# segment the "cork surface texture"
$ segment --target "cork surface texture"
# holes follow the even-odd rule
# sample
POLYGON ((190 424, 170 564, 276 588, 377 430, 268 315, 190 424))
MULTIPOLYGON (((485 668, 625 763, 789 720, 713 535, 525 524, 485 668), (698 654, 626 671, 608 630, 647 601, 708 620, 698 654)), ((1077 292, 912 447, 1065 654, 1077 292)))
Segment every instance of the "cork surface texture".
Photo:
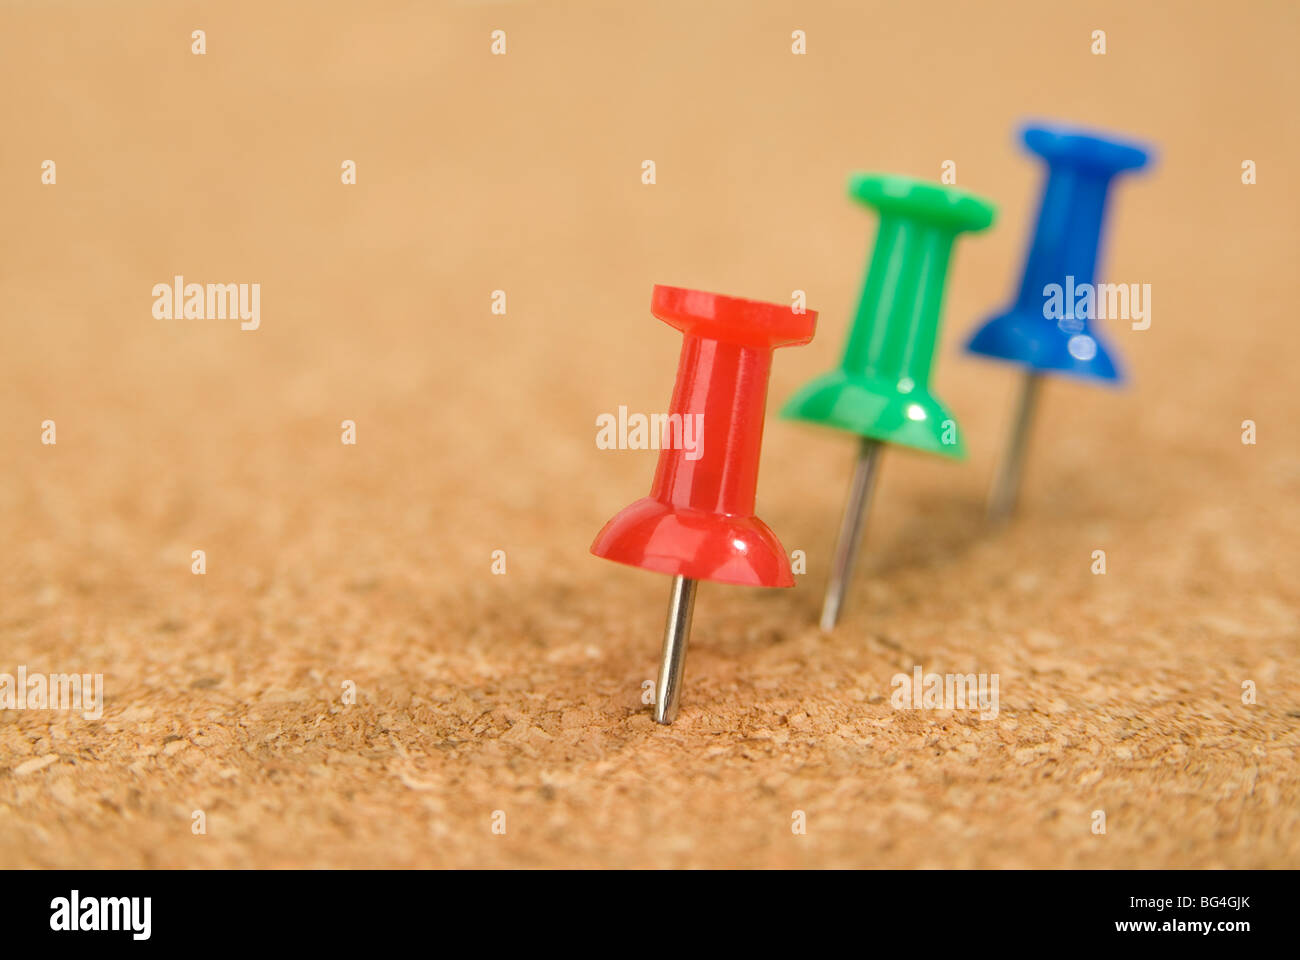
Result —
POLYGON ((12 2, 0 9, 0 279, 5 311, 0 336, 0 674, 103 674, 102 716, 52 709, 0 709, 0 865, 74 867, 1279 867, 1300 865, 1300 564, 1300 465, 1294 288, 1298 256, 1296 6, 1288 3, 707 4, 483 3, 261 4, 12 2), (789 591, 701 585, 679 721, 657 727, 642 696, 657 667, 669 580, 587 554, 603 521, 648 490, 656 452, 596 448, 597 415, 666 409, 681 337, 647 311, 656 281, 784 303, 799 289, 822 315, 814 343, 775 354, 757 512, 808 565, 789 591), (881 170, 937 180, 948 160, 960 185, 998 204, 995 227, 957 241, 933 386, 962 422, 968 461, 887 451, 847 616, 831 637, 815 626, 854 449, 852 438, 775 417, 785 397, 837 361, 876 225, 845 193, 850 171, 881 170), (1133 135, 1157 147, 1153 171, 1118 183, 1101 279, 1151 285, 1149 329, 1102 324, 1132 379, 1118 391, 1060 379, 1045 384, 1017 520, 990 532, 982 510, 1015 395, 1014 369, 964 355, 964 336, 1014 295, 1042 178, 1014 137, 1026 118, 1057 119, 1133 135), (999 677, 998 713, 894 708, 892 677, 916 669, 999 677), (259 328, 228 318, 157 319, 153 285, 260 283, 259 328))

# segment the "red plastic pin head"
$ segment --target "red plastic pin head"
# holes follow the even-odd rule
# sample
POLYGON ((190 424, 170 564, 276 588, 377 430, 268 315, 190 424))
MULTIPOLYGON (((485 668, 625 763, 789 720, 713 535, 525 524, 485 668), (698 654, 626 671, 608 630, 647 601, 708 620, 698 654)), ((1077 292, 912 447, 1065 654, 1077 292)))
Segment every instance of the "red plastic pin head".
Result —
POLYGON ((772 530, 753 513, 772 350, 780 346, 806 344, 815 334, 816 311, 797 312, 791 307, 656 284, 650 312, 683 333, 683 343, 664 441, 690 416, 698 427, 696 448, 687 450, 679 443, 664 442, 650 495, 628 506, 606 524, 590 547, 597 556, 669 575, 736 584, 773 587, 794 585, 787 555, 772 530))

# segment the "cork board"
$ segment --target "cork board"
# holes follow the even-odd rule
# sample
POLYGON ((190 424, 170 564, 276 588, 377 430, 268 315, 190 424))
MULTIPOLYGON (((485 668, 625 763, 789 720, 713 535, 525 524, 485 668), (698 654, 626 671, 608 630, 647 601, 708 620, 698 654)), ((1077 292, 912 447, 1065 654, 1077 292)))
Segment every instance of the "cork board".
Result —
POLYGON ((1294 298, 1298 238, 1296 8, 1291 4, 846 4, 320 3, 301 13, 257 3, 137 3, 114 9, 15 1, 0 11, 3 344, 0 348, 0 673, 103 675, 103 711, 0 710, 0 863, 9 867, 586 866, 1259 867, 1300 865, 1297 537, 1300 533, 1294 298), (937 179, 946 160, 963 186, 999 204, 995 228, 957 244, 934 385, 960 417, 972 455, 964 465, 892 450, 886 456, 853 597, 841 629, 827 638, 814 625, 853 449, 850 439, 768 417, 758 512, 808 565, 794 590, 701 586, 680 720, 656 727, 641 696, 656 667, 668 581, 588 556, 590 539, 609 516, 648 489, 655 453, 596 449, 594 420, 602 411, 664 409, 681 340, 647 312, 653 282, 781 301, 802 289, 822 319, 813 344, 776 355, 768 411, 837 359, 875 223, 844 196, 849 171, 875 169, 937 179), (962 355, 964 334, 1013 295, 1041 172, 1015 145, 1014 128, 1027 117, 1056 118, 1141 136, 1159 147, 1157 167, 1118 188, 1104 278, 1152 285, 1150 329, 1109 328, 1133 382, 1117 392, 1056 380, 1044 389, 1020 516, 1000 533, 985 529, 981 509, 1014 395, 1010 370, 962 355), (891 677, 923 671, 998 674, 999 713, 893 709, 891 677), (231 318, 155 318, 153 287, 181 274, 189 283, 260 283, 258 329, 231 318))

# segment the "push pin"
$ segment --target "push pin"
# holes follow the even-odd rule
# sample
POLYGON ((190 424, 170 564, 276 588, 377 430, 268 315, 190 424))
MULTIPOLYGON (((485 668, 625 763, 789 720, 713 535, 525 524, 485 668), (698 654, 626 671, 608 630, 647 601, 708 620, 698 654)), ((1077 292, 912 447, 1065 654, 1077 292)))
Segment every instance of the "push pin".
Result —
POLYGON ((656 284, 652 294, 651 314, 683 332, 683 344, 664 439, 671 440, 671 428, 691 416, 700 427, 696 442, 688 452, 678 443, 664 442, 650 493, 615 515, 597 535, 590 550, 597 556, 673 576, 654 711, 655 721, 667 725, 677 717, 697 580, 754 586, 790 587, 795 584, 786 552, 771 529, 754 514, 758 466, 772 353, 776 347, 809 343, 814 335, 816 312, 795 313, 794 308, 656 284))
POLYGON ((1113 384, 1123 380, 1113 356, 1091 326, 1096 304, 1094 278, 1111 179, 1119 173, 1144 167, 1149 154, 1139 146, 1061 129, 1027 126, 1021 136, 1026 147, 1046 161, 1048 172, 1018 297, 1011 309, 987 321, 971 338, 967 351, 1019 364, 1025 368, 1006 449, 996 475, 989 503, 989 520, 1001 523, 1015 508, 1041 376, 1046 373, 1063 373, 1113 384), (1088 297, 1081 310, 1076 309, 1076 296, 1088 297))
POLYGON ((831 632, 839 618, 860 542, 866 506, 870 498, 884 442, 962 459, 966 450, 952 414, 930 390, 929 382, 940 322, 945 280, 953 244, 958 233, 983 230, 993 222, 994 207, 980 198, 956 189, 896 176, 860 173, 850 178, 849 195, 879 212, 880 220, 874 250, 839 369, 810 382, 787 403, 781 414, 851 432, 861 437, 858 457, 836 546, 821 618, 821 630, 831 632))

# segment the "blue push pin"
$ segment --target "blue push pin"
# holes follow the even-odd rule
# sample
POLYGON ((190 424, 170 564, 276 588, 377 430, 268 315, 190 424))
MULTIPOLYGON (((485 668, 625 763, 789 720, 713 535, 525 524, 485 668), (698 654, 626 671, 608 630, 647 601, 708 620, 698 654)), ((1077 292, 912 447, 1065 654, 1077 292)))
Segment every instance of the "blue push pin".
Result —
POLYGON ((1014 508, 1041 375, 1048 373, 1063 373, 1111 383, 1123 380, 1112 355, 1090 324, 1096 297, 1085 299, 1081 317, 1075 308, 1076 291, 1095 291, 1094 278, 1111 179, 1118 173, 1144 167, 1149 153, 1139 146, 1066 129, 1030 126, 1021 132, 1025 146, 1047 162, 1048 174, 1018 298, 1011 308, 987 321, 966 345, 970 352, 1016 363, 1026 368, 1008 446, 996 479, 988 508, 991 521, 1004 520, 1014 508))

